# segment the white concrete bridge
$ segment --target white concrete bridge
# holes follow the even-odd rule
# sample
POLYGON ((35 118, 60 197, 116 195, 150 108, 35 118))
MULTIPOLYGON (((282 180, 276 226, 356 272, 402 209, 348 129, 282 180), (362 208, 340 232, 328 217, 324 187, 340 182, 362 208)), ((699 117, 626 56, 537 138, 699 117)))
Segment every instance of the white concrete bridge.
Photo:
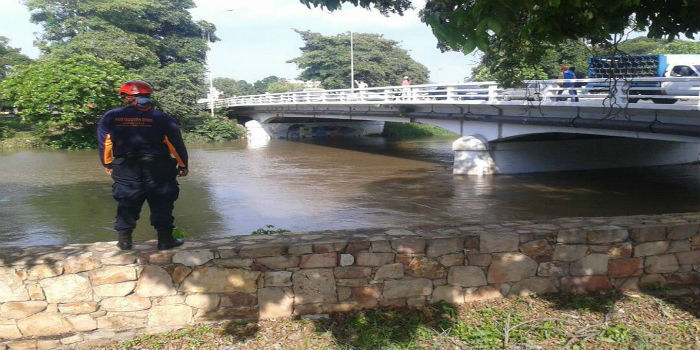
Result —
POLYGON ((362 132, 363 127, 372 126, 379 122, 417 122, 436 125, 454 132, 462 136, 452 145, 455 152, 454 172, 461 174, 491 174, 657 165, 696 162, 700 156, 700 77, 680 78, 646 78, 615 81, 600 79, 529 81, 521 89, 503 89, 493 82, 380 87, 361 89, 324 90, 320 89, 283 93, 233 97, 210 102, 207 106, 226 109, 240 120, 255 120, 273 137, 286 136, 291 128, 326 124, 362 132))

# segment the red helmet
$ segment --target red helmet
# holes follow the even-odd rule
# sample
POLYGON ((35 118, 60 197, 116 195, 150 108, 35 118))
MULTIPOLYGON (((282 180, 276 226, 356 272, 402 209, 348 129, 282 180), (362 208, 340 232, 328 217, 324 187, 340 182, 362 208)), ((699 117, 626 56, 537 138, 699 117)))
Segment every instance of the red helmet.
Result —
POLYGON ((131 95, 148 94, 152 94, 153 90, 150 84, 146 83, 145 81, 139 80, 130 80, 121 85, 118 95, 131 95))

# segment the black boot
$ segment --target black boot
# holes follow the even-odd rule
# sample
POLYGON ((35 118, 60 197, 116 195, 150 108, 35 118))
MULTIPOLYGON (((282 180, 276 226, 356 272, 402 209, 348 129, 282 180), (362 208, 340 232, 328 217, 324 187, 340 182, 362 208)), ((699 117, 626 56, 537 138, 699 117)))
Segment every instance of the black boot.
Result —
POLYGON ((117 246, 122 250, 128 250, 132 249, 132 230, 121 230, 123 231, 118 231, 118 239, 117 246))
POLYGON ((158 250, 166 250, 182 245, 185 241, 182 239, 177 239, 172 236, 172 230, 166 230, 162 231, 158 231, 158 242, 157 246, 158 250))

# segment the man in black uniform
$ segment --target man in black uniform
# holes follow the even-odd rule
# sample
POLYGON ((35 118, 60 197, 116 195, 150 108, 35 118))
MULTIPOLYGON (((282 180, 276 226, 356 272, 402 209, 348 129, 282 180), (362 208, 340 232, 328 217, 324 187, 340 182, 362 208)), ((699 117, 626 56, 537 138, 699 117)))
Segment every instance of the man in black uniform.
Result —
POLYGON ((100 120, 97 133, 101 160, 106 172, 114 180, 112 195, 118 203, 115 227, 118 233, 118 247, 123 250, 132 249, 132 232, 136 225, 144 201, 148 201, 151 211, 150 224, 158 231, 158 250, 171 249, 184 243, 183 239, 176 239, 171 235, 174 229, 172 211, 179 194, 179 187, 175 176, 186 176, 188 172, 187 164, 188 156, 179 128, 174 118, 153 108, 151 98, 152 88, 147 82, 132 79, 121 86, 119 94, 127 106, 108 111, 100 120))

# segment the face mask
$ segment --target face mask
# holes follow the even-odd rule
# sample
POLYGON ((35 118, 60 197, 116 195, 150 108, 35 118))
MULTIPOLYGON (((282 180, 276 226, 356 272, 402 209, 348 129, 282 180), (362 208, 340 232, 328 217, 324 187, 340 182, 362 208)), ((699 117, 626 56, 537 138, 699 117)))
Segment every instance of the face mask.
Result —
POLYGON ((137 97, 136 99, 136 103, 139 105, 153 104, 152 103, 152 99, 148 97, 137 97))

